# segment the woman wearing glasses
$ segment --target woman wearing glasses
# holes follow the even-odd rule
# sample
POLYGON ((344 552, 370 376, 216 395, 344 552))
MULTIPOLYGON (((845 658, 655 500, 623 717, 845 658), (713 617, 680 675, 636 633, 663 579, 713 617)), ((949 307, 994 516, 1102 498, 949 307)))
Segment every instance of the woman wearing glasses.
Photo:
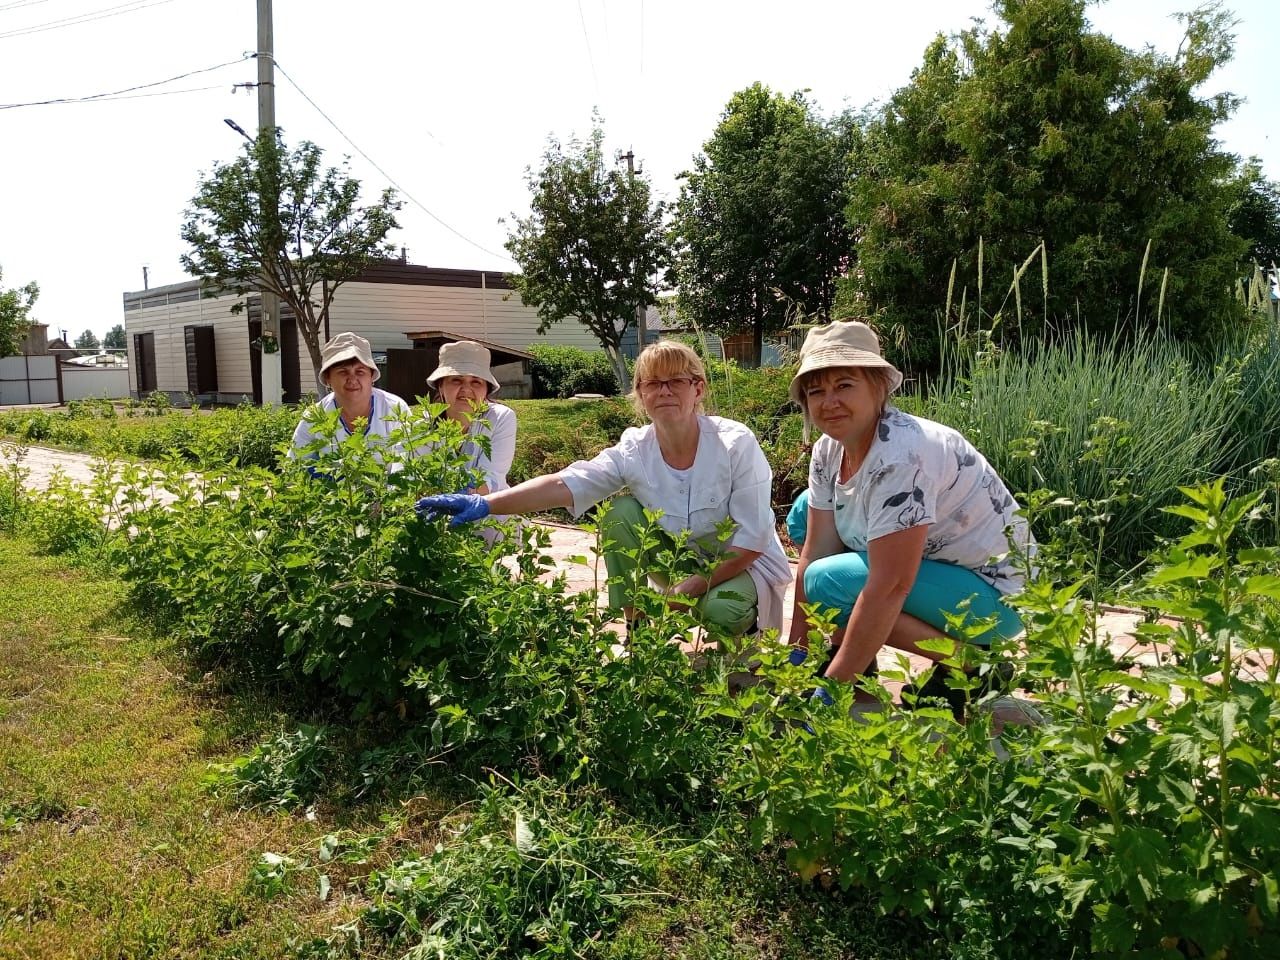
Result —
POLYGON ((633 402, 650 423, 624 432, 618 443, 588 461, 577 461, 558 473, 537 477, 512 488, 482 496, 455 494, 424 497, 417 508, 429 519, 449 514, 454 525, 476 521, 490 514, 523 514, 563 506, 576 515, 627 487, 631 495, 613 498, 603 518, 610 608, 632 614, 626 586, 637 563, 648 565, 651 557, 639 553, 638 531, 645 525, 644 510, 661 511, 662 548, 669 547, 673 537, 687 531, 692 545, 711 563, 708 577, 694 571, 676 582, 659 582, 674 605, 696 605, 709 626, 738 635, 756 629, 781 629, 783 594, 792 575, 775 528, 770 499, 772 472, 756 438, 742 423, 704 414, 705 368, 692 348, 671 340, 647 346, 636 362, 633 402), (717 536, 717 526, 728 517, 735 523, 732 535, 723 543, 717 536))

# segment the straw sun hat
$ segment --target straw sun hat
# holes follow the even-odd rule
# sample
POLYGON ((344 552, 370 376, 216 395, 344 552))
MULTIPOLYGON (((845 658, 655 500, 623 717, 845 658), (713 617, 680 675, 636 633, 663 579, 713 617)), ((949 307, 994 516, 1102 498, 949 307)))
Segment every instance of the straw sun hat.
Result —
POLYGON ((890 393, 897 390, 903 381, 902 373, 882 356, 878 337, 868 325, 860 321, 838 321, 811 329, 801 349, 799 367, 790 384, 789 396, 803 410, 807 410, 800 389, 801 378, 815 371, 832 368, 878 367, 890 371, 890 393))
POLYGON ((429 386, 434 386, 438 380, 448 376, 476 377, 486 381, 490 386, 489 395, 493 395, 499 390, 500 386, 490 369, 491 355, 488 349, 474 342, 468 341, 456 341, 444 345, 440 350, 438 367, 428 376, 427 382, 429 386))

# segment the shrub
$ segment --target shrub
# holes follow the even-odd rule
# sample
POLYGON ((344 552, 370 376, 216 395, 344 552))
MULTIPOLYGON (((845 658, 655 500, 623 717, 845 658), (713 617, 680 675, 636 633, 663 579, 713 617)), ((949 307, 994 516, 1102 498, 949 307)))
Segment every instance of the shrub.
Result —
POLYGON ((925 710, 847 716, 852 691, 837 683, 834 710, 802 699, 813 675, 787 663, 785 649, 761 653, 769 688, 753 688, 720 709, 742 724, 745 762, 730 767, 730 788, 756 811, 752 834, 761 846, 788 839, 787 860, 805 879, 821 874, 842 887, 865 887, 883 912, 902 911, 916 918, 954 956, 1075 956, 1086 941, 1094 954, 1109 956, 1272 956, 1280 946, 1280 743, 1276 739, 1280 620, 1280 548, 1234 548, 1262 494, 1229 501, 1220 482, 1183 491, 1188 502, 1172 508, 1192 529, 1160 553, 1130 596, 1151 612, 1130 655, 1118 655, 1079 596, 1082 587, 1035 579, 1019 602, 1028 630, 1021 683, 1031 684, 1043 722, 1002 733, 1013 760, 1001 763, 987 744, 989 718, 979 712, 962 728, 945 711, 925 710))
POLYGON ((615 397, 619 392, 619 385, 608 358, 604 353, 568 346, 538 344, 529 348, 534 358, 531 364, 534 399, 564 399, 579 393, 595 393, 615 397))
POLYGON ((617 441, 624 429, 639 422, 629 403, 623 399, 544 401, 534 403, 514 401, 519 422, 516 454, 508 477, 512 485, 527 479, 563 469, 575 460, 592 458, 603 449, 617 441))
POLYGON ((0 441, 0 530, 12 532, 17 528, 27 499, 26 481, 30 471, 22 465, 28 453, 26 446, 0 441))

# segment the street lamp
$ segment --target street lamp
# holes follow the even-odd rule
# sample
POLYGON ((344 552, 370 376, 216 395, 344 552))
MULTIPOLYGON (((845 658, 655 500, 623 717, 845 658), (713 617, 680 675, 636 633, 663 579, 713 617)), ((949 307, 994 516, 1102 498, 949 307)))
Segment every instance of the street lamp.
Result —
POLYGON ((233 120, 225 117, 223 122, 233 130, 252 142, 253 138, 241 127, 233 120))

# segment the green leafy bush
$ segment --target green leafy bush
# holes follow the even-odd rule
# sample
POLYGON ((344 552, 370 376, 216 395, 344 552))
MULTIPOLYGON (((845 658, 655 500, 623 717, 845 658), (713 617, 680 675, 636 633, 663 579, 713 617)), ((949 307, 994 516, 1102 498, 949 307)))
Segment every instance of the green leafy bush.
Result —
POLYGON ((220 469, 228 465, 275 467, 282 447, 288 442, 301 414, 293 407, 264 408, 243 404, 233 409, 206 411, 173 410, 162 405, 133 403, 118 415, 115 406, 105 401, 74 401, 66 411, 33 411, 0 413, 0 433, 25 441, 55 445, 107 456, 125 456, 155 460, 177 457, 203 468, 220 469))
POLYGON ((537 344, 528 348, 534 359, 530 364, 534 399, 565 399, 580 393, 595 393, 607 396, 616 396, 619 392, 619 385, 607 356, 602 352, 584 350, 574 346, 537 344))
POLYGON ((30 472, 23 464, 28 452, 27 446, 0 441, 0 530, 12 533, 17 527, 27 501, 26 482, 30 472))
POLYGON ((628 402, 621 399, 519 402, 512 402, 518 418, 518 438, 515 457, 509 475, 511 484, 562 469, 576 460, 590 458, 617 441, 623 430, 638 423, 638 418, 628 402))
POLYGON ((1037 582, 1023 600, 1029 619, 1027 674, 1042 686, 1046 722, 1023 755, 1038 773, 1024 779, 1023 790, 1035 800, 1036 815, 1024 830, 1024 849, 1043 848, 1050 853, 1037 874, 1062 896, 1062 913, 1089 919, 1093 952, 1110 955, 1272 956, 1280 949, 1280 716, 1276 712, 1280 640, 1280 547, 1237 549, 1234 545, 1263 494, 1228 500, 1222 482, 1182 490, 1187 501, 1169 509, 1191 525, 1190 531, 1163 551, 1132 594, 1153 616, 1139 628, 1133 656, 1117 657, 1070 589, 1037 582))
MULTIPOLYGON (((381 447, 359 432, 342 443, 340 451, 305 461, 288 460, 278 475, 258 468, 209 479, 189 477, 177 467, 166 470, 160 484, 176 498, 171 505, 156 505, 132 517, 135 530, 124 571, 141 601, 207 655, 281 666, 297 683, 343 696, 361 712, 385 708, 407 709, 404 679, 412 668, 434 659, 441 644, 463 645, 474 637, 475 618, 468 613, 468 598, 496 588, 489 549, 478 537, 455 537, 420 523, 413 510, 415 499, 427 490, 457 490, 471 482, 457 453, 462 434, 450 420, 418 418, 395 438, 413 447, 447 440, 422 457, 385 456, 403 469, 388 472, 381 447), (329 479, 312 479, 308 465, 329 479)), ((338 423, 335 413, 318 429, 333 437, 338 423)))
POLYGON ((728 785, 755 812, 754 837, 762 846, 789 839, 788 860, 803 878, 823 874, 842 886, 869 890, 883 911, 904 911, 958 956, 1071 956, 1085 943, 1099 956, 1272 956, 1280 946, 1280 715, 1276 712, 1280 641, 1280 547, 1235 549, 1232 544, 1258 510, 1261 494, 1228 501, 1221 482, 1183 490, 1189 501, 1170 510, 1191 523, 1191 531, 1162 552, 1130 596, 1152 611, 1130 654, 1117 654, 1075 585, 1035 579, 1019 602, 1028 627, 1020 681, 1034 689, 1039 724, 1004 728, 1000 739, 1013 758, 1004 763, 989 746, 991 716, 979 708, 962 728, 944 711, 873 712, 850 718, 851 690, 837 684, 835 709, 812 705, 801 694, 815 681, 806 669, 789 666, 782 650, 761 653, 769 688, 753 688, 721 709, 742 724, 746 763, 731 766, 728 785))

